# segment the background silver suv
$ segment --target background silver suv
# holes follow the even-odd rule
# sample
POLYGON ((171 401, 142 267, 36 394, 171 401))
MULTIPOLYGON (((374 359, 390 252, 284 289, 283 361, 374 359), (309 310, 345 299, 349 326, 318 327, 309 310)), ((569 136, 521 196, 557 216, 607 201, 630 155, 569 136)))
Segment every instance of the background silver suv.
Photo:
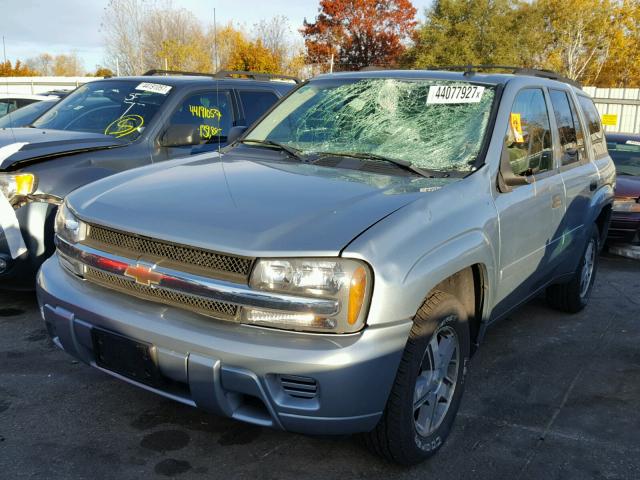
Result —
POLYGON ((489 325, 545 289, 551 305, 571 313, 585 307, 594 281, 599 250, 609 222, 615 175, 594 105, 580 89, 545 73, 497 75, 427 71, 385 71, 321 76, 297 88, 221 156, 206 154, 131 171, 101 180, 70 195, 57 217, 57 254, 45 263, 38 276, 39 298, 47 328, 56 343, 72 355, 112 375, 175 400, 247 422, 311 434, 365 433, 373 451, 402 464, 417 463, 436 451, 448 435, 461 400, 467 361, 489 325))

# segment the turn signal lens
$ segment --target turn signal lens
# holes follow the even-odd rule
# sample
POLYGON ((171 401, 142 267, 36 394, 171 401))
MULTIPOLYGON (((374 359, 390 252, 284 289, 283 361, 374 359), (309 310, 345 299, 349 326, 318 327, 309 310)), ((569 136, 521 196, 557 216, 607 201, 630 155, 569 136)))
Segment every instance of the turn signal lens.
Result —
POLYGON ((33 193, 35 184, 35 178, 33 174, 19 174, 15 176, 16 192, 17 195, 28 195, 33 193))
POLYGON ((358 267, 354 272, 351 279, 351 283, 349 292, 348 311, 347 321, 350 325, 354 325, 358 319, 364 302, 366 290, 367 277, 366 272, 363 267, 358 267))

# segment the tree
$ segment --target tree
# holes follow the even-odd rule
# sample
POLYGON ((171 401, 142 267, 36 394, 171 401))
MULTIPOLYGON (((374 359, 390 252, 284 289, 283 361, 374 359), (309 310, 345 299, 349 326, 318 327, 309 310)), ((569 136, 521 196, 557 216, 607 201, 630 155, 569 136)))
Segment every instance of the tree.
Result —
POLYGON ((53 62, 54 60, 52 55, 48 53, 43 53, 37 56, 27 59, 26 64, 31 70, 39 72, 39 74, 45 76, 49 76, 53 74, 53 62))
POLYGON ((340 69, 358 69, 372 65, 389 65, 395 64, 405 49, 403 43, 409 36, 416 23, 415 18, 416 10, 409 0, 321 0, 319 13, 314 22, 310 23, 305 20, 301 31, 305 40, 308 61, 312 63, 327 63, 333 54, 340 69))
POLYGON ((94 72, 93 76, 100 77, 110 77, 114 76, 114 72, 106 67, 102 67, 98 66, 95 73, 94 72))
POLYGON ((590 84, 605 87, 640 87, 640 1, 624 1, 619 7, 613 23, 613 33, 610 40, 609 54, 602 64, 595 68, 591 66, 587 74, 591 79, 590 84))
POLYGON ((438 0, 427 10, 426 22, 417 29, 413 46, 403 58, 406 66, 423 68, 432 65, 471 64, 501 64, 554 70, 570 78, 586 84, 631 86, 640 84, 640 0, 534 0, 530 1, 512 0, 438 0))
POLYGON ((608 0, 538 0, 537 7, 541 12, 545 20, 544 31, 547 37, 546 47, 543 51, 545 66, 553 70, 560 72, 569 78, 577 80, 588 80, 588 72, 594 69, 598 70, 606 61, 609 56, 614 29, 617 7, 614 1, 608 0))
POLYGON ((531 15, 519 15, 519 8, 524 5, 512 0, 437 0, 426 12, 426 21, 414 34, 414 47, 409 50, 402 61, 406 65, 421 68, 430 66, 476 64, 487 64, 526 65, 530 58, 529 49, 532 39, 533 22, 531 15))
POLYGON ((27 65, 23 64, 20 60, 16 60, 15 64, 12 65, 12 61, 8 60, 4 62, 0 62, 0 77, 19 76, 38 76, 38 72, 31 70, 27 65))
POLYGON ((82 76, 84 73, 84 68, 83 63, 75 51, 73 53, 56 55, 53 60, 53 68, 52 66, 53 75, 58 76, 82 76))
POLYGON ((202 72, 212 72, 212 45, 205 36, 202 25, 194 14, 185 9, 166 8, 149 11, 143 23, 143 54, 146 66, 153 68, 164 68, 165 63, 169 69, 202 72))
POLYGON ((279 70, 278 60, 269 49, 265 47, 260 39, 253 41, 248 41, 243 38, 236 46, 230 55, 229 62, 226 66, 227 69, 232 70, 250 71, 261 73, 280 73, 279 70))
POLYGON ((142 47, 144 34, 143 25, 145 15, 153 5, 143 0, 109 0, 103 14, 101 29, 105 36, 107 60, 110 68, 123 75, 134 75, 143 73, 145 69, 142 47))

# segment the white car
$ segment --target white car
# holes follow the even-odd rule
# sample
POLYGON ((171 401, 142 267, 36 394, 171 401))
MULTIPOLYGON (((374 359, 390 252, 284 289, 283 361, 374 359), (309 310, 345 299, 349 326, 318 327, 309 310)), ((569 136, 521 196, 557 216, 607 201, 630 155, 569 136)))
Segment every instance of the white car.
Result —
POLYGON ((21 94, 4 93, 0 93, 0 117, 1 117, 17 109, 35 102, 50 99, 57 99, 58 97, 54 95, 21 94))

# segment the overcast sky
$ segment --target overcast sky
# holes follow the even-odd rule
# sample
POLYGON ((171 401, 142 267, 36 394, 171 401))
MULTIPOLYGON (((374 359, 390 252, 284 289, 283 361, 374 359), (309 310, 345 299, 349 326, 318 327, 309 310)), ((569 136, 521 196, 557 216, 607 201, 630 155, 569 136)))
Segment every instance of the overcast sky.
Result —
MULTIPOLYGON (((7 59, 14 61, 18 59, 24 60, 44 52, 55 54, 76 51, 82 59, 87 70, 94 70, 96 66, 104 63, 104 39, 100 29, 101 19, 108 0, 0 0, 0 34, 5 37, 7 59)), ((226 23, 232 21, 237 24, 244 24, 248 29, 261 19, 267 19, 277 15, 286 15, 289 19, 293 35, 298 35, 296 31, 302 24, 305 17, 311 21, 317 13, 319 0, 173 0, 173 7, 182 7, 191 11, 207 25, 213 22, 213 10, 215 6, 218 23, 226 23)), ((420 19, 424 18, 424 9, 432 0, 412 0, 418 10, 420 19)))

